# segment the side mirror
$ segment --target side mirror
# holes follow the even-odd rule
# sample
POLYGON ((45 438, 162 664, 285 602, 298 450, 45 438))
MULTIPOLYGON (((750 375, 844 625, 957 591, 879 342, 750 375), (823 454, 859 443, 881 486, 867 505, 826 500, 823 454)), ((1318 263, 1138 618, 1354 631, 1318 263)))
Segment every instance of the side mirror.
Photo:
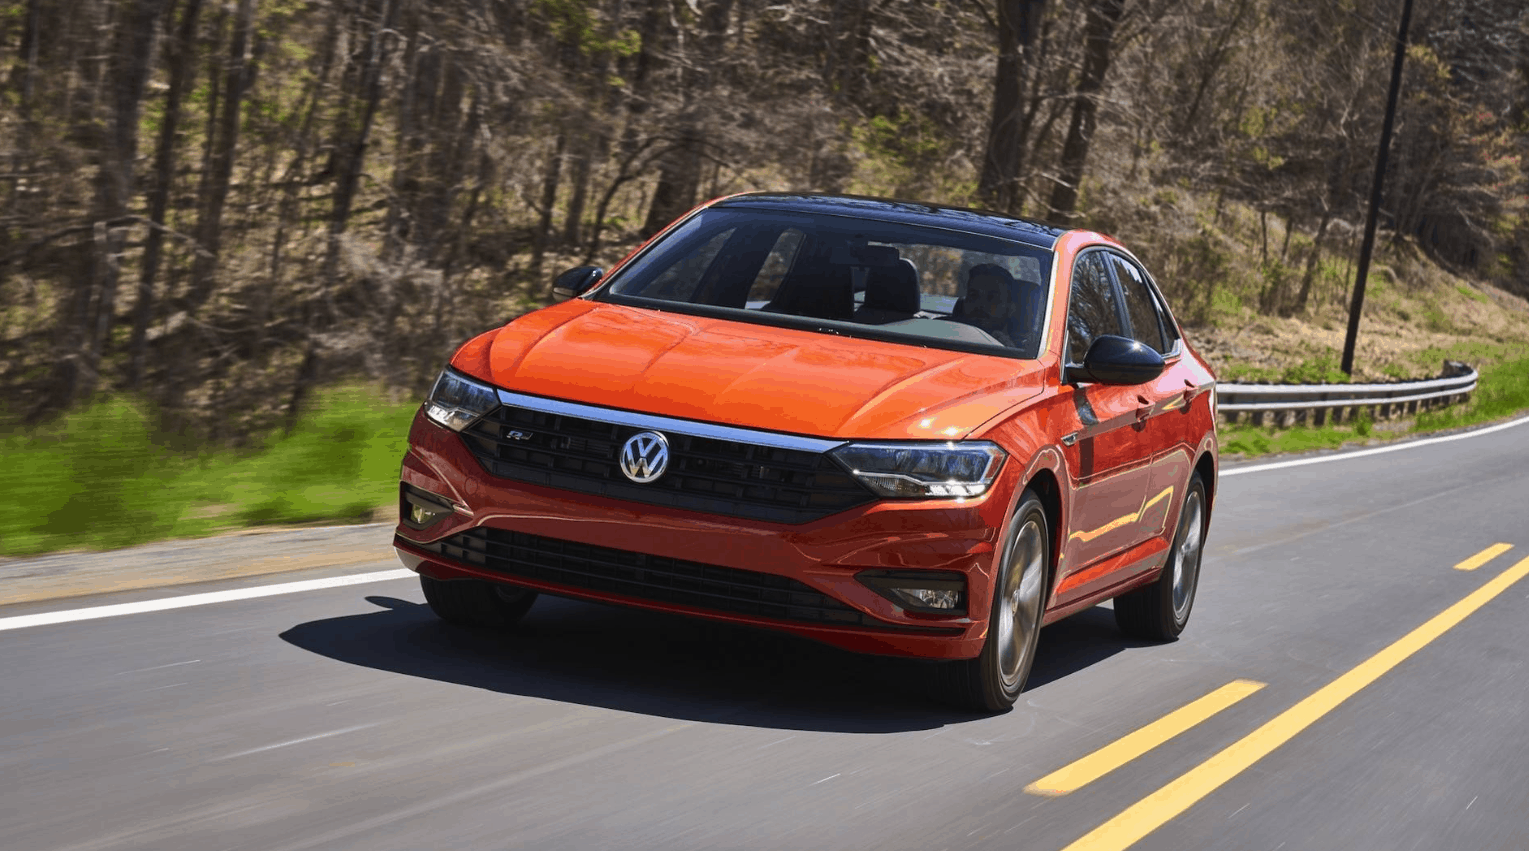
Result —
POLYGON ((603 269, 595 266, 580 266, 566 271, 558 275, 554 282, 552 293, 553 301, 564 301, 580 295, 587 291, 597 283, 603 276, 603 269))
POLYGON ((1165 364, 1161 354, 1141 342, 1116 335, 1100 335, 1091 345, 1081 365, 1072 364, 1067 367, 1066 377, 1069 382, 1086 381, 1115 385, 1137 385, 1153 380, 1163 372, 1165 364))

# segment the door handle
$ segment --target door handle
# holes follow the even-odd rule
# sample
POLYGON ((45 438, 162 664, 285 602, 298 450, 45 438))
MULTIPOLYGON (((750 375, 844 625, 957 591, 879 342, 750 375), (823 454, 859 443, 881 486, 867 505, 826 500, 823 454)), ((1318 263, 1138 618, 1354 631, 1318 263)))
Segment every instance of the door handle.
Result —
POLYGON ((1198 397, 1203 390, 1191 380, 1184 379, 1185 389, 1183 397, 1184 406, 1187 409, 1194 399, 1198 397))
POLYGON ((1142 395, 1137 395, 1138 406, 1136 413, 1136 422, 1139 427, 1144 425, 1151 415, 1153 407, 1151 401, 1142 395))

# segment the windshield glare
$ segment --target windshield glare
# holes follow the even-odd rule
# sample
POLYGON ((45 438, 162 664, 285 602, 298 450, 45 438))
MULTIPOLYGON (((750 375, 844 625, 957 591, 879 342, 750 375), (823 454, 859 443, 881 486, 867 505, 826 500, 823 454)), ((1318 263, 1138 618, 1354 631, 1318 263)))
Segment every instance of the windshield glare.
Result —
POLYGON ((850 217, 710 208, 690 219, 624 270, 595 297, 604 300, 721 315, 738 320, 808 328, 834 334, 897 340, 919 345, 1036 358, 1048 299, 1050 251, 993 237, 850 217))

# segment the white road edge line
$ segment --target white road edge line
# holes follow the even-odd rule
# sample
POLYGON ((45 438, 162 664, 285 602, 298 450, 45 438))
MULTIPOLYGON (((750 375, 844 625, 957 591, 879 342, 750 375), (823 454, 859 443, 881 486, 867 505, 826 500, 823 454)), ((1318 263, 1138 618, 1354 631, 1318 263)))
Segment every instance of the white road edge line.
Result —
MULTIPOLYGON (((0 631, 204 605, 413 577, 413 571, 401 569, 230 590, 86 608, 0 618, 0 631)), ((1447 436, 1409 441, 1393 445, 1318 457, 1233 468, 1219 472, 1220 477, 1275 470, 1357 458, 1410 449, 1482 436, 1529 423, 1529 415, 1518 419, 1488 427, 1447 436)))
POLYGON ((1447 436, 1406 441, 1392 445, 1315 457, 1241 467, 1219 471, 1219 478, 1249 473, 1261 472, 1357 458, 1411 449, 1486 435, 1529 423, 1529 415, 1518 419, 1488 427, 1447 436))
POLYGON ((400 568, 392 570, 219 591, 124 603, 0 618, 0 631, 174 609, 370 583, 411 577, 415 575, 412 571, 400 568))

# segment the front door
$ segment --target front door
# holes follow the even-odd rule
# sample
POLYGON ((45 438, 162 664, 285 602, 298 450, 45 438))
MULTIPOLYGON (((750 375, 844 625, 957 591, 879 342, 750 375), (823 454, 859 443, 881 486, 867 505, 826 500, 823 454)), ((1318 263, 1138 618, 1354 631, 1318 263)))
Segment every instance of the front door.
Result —
MULTIPOLYGON (((1147 440, 1144 418, 1152 408, 1139 387, 1115 386, 1083 382, 1073 386, 1074 430, 1063 437, 1063 450, 1073 487, 1069 527, 1061 544, 1056 602, 1065 603, 1119 580, 1094 567, 1111 556, 1131 548, 1142 540, 1142 514, 1152 476, 1152 452, 1147 440)), ((1081 362, 1094 339, 1103 334, 1128 336, 1124 312, 1105 252, 1095 250, 1081 254, 1074 263, 1067 326, 1067 350, 1064 356, 1069 362, 1081 362)))

